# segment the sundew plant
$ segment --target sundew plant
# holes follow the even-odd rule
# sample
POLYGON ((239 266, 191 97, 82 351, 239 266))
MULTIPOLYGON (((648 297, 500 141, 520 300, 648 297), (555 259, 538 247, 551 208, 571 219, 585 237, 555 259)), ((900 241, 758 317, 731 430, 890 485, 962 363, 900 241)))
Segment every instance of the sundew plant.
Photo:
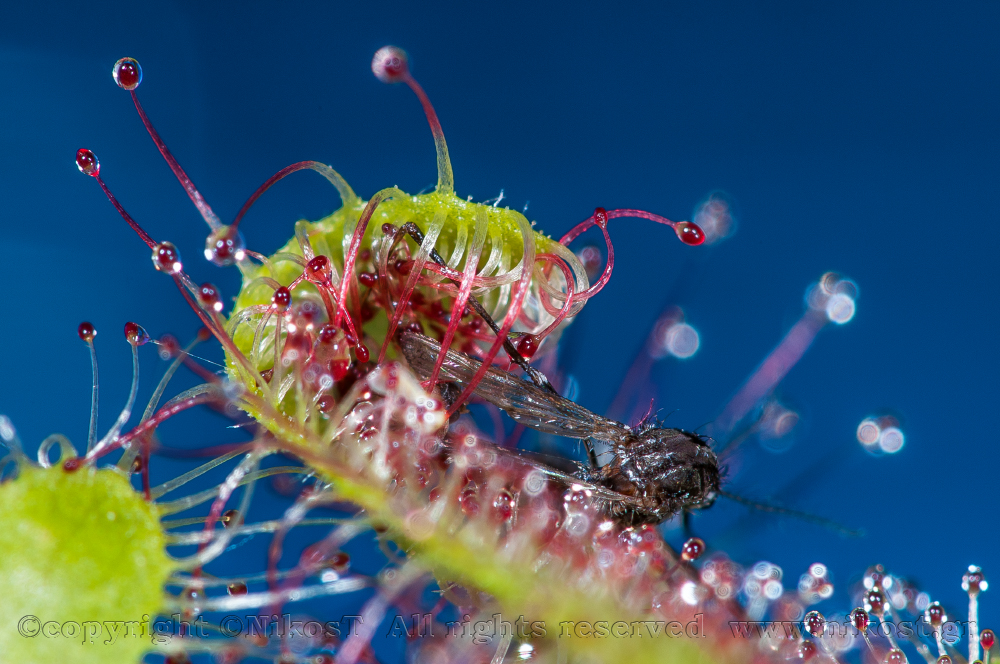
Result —
MULTIPOLYGON (((748 439, 779 450, 798 430, 800 415, 777 388, 824 328, 850 324, 860 303, 858 286, 845 275, 817 270, 800 316, 702 433, 686 433, 722 461, 723 477, 664 507, 661 488, 642 473, 644 464, 665 464, 661 474, 693 472, 678 459, 631 458, 629 445, 589 440, 598 466, 633 468, 614 480, 596 471, 580 444, 551 439, 551 415, 514 416, 515 425, 483 396, 491 376, 514 375, 525 384, 512 401, 533 388, 573 400, 575 382, 559 368, 559 343, 590 299, 599 297, 625 255, 614 250, 617 234, 639 233, 667 256, 705 250, 734 231, 734 212, 726 196, 715 192, 696 204, 690 222, 630 207, 599 207, 560 235, 497 197, 486 202, 459 195, 442 124, 401 49, 385 46, 370 64, 376 79, 413 90, 429 123, 437 158, 437 186, 415 195, 393 187, 362 193, 351 188, 340 166, 305 160, 276 170, 227 221, 205 200, 155 129, 156 110, 142 107, 138 95, 155 82, 132 57, 115 62, 111 75, 207 225, 204 247, 178 246, 131 215, 114 191, 115 163, 100 163, 97 145, 67 151, 120 217, 112 232, 132 234, 166 284, 158 296, 183 299, 202 328, 188 341, 128 321, 122 334, 132 355, 133 382, 120 413, 108 419, 96 349, 119 334, 84 321, 75 331, 82 352, 93 357, 92 415, 84 437, 72 441, 56 433, 39 444, 18 438, 16 412, 0 421, 5 451, 0 499, 0 645, 3 661, 219 661, 332 662, 385 661, 387 636, 413 661, 851 661, 987 661, 995 637, 978 624, 978 597, 988 586, 981 569, 971 565, 961 581, 969 600, 960 620, 893 570, 874 565, 859 578, 850 603, 826 618, 812 607, 833 595, 832 575, 823 563, 793 571, 727 554, 719 543, 697 537, 697 510, 727 499, 778 518, 801 518, 828 532, 856 536, 846 519, 799 511, 728 491, 726 463, 737 464, 748 439), (320 174, 341 199, 342 207, 322 219, 288 222, 287 244, 269 253, 254 250, 252 206, 272 187, 301 170, 320 174), (241 438, 220 444, 206 425, 182 451, 171 444, 166 426, 209 409, 241 438), (202 260, 238 272, 243 285, 233 293, 189 277, 189 265, 202 260), (267 541, 255 572, 232 572, 247 543, 267 541), (427 337, 434 351, 422 367, 404 352, 406 340, 427 337), (142 393, 138 376, 149 366, 153 349, 163 362, 153 388, 142 393), (180 455, 188 466, 165 477, 157 466, 180 455), (170 387, 177 371, 197 377, 188 390, 170 387), (466 375, 456 370, 454 357, 474 358, 466 375), (638 518, 638 503, 658 518, 638 518), (294 537, 308 545, 288 555, 294 537), (342 603, 309 603, 327 596, 342 603)), ((684 361, 700 351, 700 334, 678 307, 661 312, 609 412, 638 432, 665 426, 648 402, 656 391, 649 374, 657 360, 684 361)), ((905 426, 895 414, 874 410, 857 424, 856 441, 876 454, 891 455, 903 449, 905 426)), ((669 422, 691 430, 700 423, 669 422)))

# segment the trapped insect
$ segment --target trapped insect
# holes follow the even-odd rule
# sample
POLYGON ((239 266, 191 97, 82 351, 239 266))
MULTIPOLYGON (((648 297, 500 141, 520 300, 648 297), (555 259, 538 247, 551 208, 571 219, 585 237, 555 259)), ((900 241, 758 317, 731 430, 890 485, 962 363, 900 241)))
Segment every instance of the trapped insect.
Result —
MULTIPOLYGON (((695 434, 676 429, 643 426, 634 428, 596 414, 571 401, 496 368, 489 368, 474 393, 508 413, 515 421, 541 432, 587 441, 592 465, 589 470, 581 469, 577 478, 608 490, 610 495, 601 495, 612 515, 629 525, 661 523, 685 509, 706 506, 714 500, 719 488, 719 466, 717 456, 703 439, 695 434), (610 446, 614 458, 598 467, 589 440, 604 441, 610 446)), ((431 338, 409 331, 401 335, 402 350, 411 368, 422 376, 429 376, 442 347, 431 338)), ((479 361, 463 353, 449 350, 441 368, 441 377, 467 384, 481 367, 479 361)))

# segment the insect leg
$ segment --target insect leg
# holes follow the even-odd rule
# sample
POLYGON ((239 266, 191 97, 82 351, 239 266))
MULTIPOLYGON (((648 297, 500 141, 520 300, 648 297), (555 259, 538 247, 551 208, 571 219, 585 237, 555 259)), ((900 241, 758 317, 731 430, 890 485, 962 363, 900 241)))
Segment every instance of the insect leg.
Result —
POLYGON ((682 531, 686 540, 694 537, 694 533, 692 525, 692 515, 689 509, 683 509, 681 513, 682 531))
POLYGON ((585 438, 583 442, 587 453, 588 461, 592 470, 596 470, 600 468, 595 449, 592 442, 589 438, 585 438))

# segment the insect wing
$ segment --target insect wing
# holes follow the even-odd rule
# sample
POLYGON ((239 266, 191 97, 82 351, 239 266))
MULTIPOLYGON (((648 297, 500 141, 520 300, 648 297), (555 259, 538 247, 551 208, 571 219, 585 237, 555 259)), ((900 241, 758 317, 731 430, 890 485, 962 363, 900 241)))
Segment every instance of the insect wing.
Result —
POLYGON ((542 473, 547 479, 556 483, 566 490, 573 488, 588 491, 592 499, 610 513, 615 513, 624 509, 631 509, 638 503, 633 497, 627 496, 551 467, 516 450, 510 450, 502 447, 492 446, 497 456, 505 456, 514 458, 517 462, 527 464, 537 471, 542 473))
MULTIPOLYGON (((603 440, 617 440, 629 434, 623 425, 606 419, 573 402, 495 368, 489 368, 474 392, 478 396, 502 409, 516 421, 540 432, 573 438, 595 438, 603 440)), ((402 338, 402 350, 412 369, 425 377, 430 375, 441 347, 435 340, 415 333, 405 333, 402 338)), ((442 365, 441 376, 468 384, 482 365, 479 361, 463 353, 449 350, 442 365)))

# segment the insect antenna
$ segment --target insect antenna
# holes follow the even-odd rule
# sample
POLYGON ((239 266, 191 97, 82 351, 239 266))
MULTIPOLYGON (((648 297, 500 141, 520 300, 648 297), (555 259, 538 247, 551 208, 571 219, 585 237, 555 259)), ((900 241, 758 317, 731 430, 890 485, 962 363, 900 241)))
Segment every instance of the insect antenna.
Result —
POLYGON ((716 492, 721 496, 750 508, 763 512, 785 515, 835 531, 850 537, 860 537, 864 535, 864 531, 860 529, 852 529, 835 521, 804 512, 766 503, 755 501, 720 489, 716 492))

